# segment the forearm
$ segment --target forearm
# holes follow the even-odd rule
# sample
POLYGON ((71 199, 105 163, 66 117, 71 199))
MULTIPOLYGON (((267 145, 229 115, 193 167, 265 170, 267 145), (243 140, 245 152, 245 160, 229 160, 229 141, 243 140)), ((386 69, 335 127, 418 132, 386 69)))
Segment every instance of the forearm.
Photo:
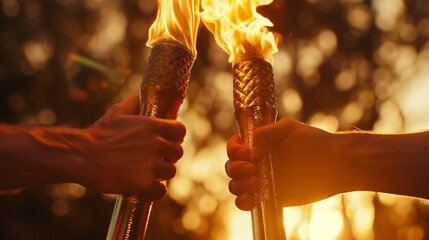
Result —
POLYGON ((344 191, 373 191, 390 193, 424 198, 429 199, 429 158, 429 133, 425 132, 418 133, 397 135, 382 135, 366 133, 349 133, 336 135, 337 141, 340 146, 341 164, 343 170, 338 173, 342 179, 344 191))
POLYGON ((49 183, 66 182, 76 182, 80 171, 78 170, 83 163, 83 157, 79 150, 79 139, 83 132, 80 130, 65 128, 20 127, 5 125, 0 125, 0 163, 0 189, 8 189, 41 185, 49 183))

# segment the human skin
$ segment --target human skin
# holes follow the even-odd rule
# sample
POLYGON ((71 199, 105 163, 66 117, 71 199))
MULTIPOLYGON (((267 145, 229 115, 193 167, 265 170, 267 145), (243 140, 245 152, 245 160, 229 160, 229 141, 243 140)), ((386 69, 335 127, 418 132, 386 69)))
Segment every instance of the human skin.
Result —
POLYGON ((375 191, 429 199, 429 150, 427 146, 429 142, 429 132, 422 132, 402 134, 379 134, 361 131, 330 133, 314 127, 288 119, 283 119, 273 124, 257 129, 254 134, 254 145, 251 149, 243 144, 237 135, 230 138, 227 144, 227 151, 229 159, 226 163, 226 172, 231 179, 229 186, 230 192, 236 195, 236 206, 243 210, 251 210, 255 205, 258 180, 255 163, 261 159, 270 151, 277 160, 274 174, 278 199, 282 206, 291 206, 307 204, 327 198, 340 193, 356 191, 375 191))
POLYGON ((183 150, 181 146, 186 130, 183 124, 177 121, 134 115, 138 112, 139 102, 137 95, 114 106, 92 126, 86 129, 76 129, 60 127, 27 127, 7 125, 0 125, 0 180, 0 191, 55 183, 69 182, 76 183, 101 192, 123 194, 139 193, 145 195, 154 200, 161 198, 166 194, 166 187, 159 181, 171 179, 176 173, 175 163, 183 156, 183 150))

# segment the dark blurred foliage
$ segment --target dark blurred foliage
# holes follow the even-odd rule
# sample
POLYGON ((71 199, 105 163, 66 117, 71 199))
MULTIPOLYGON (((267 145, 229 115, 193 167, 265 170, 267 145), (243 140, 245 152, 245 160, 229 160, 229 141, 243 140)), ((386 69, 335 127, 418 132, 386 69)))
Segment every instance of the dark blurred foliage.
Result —
MULTIPOLYGON (((111 103, 136 92, 150 52, 145 45, 148 29, 156 14, 155 1, 137 0, 85 0, 56 0, 48 1, 26 0, 2 0, 0 14, 0 122, 12 124, 36 124, 84 127, 97 120, 111 103)), ((315 124, 327 120, 331 130, 373 129, 379 120, 384 104, 392 97, 388 87, 401 80, 400 73, 385 55, 383 51, 386 42, 393 42, 397 48, 403 45, 410 46, 418 53, 428 48, 429 26, 429 2, 425 0, 377 0, 275 0, 272 5, 260 8, 260 12, 271 19, 275 25, 272 30, 282 35, 279 57, 275 59, 276 80, 280 115, 315 124), (380 12, 376 4, 384 6, 401 4, 401 11, 392 26, 381 23, 376 24, 380 12), (287 100, 294 96, 295 105, 288 105, 287 100)), ((16 195, 0 196, 0 239, 103 239, 106 235, 115 199, 74 185, 54 185, 24 191, 16 195)), ((197 43, 198 57, 194 65, 186 103, 189 116, 201 116, 210 126, 204 135, 195 135, 194 149, 197 153, 214 142, 214 135, 224 140, 236 131, 227 97, 217 91, 222 88, 212 81, 221 78, 229 85, 230 67, 225 54, 217 47, 208 31, 201 25, 197 43)), ((223 239, 226 223, 222 216, 221 201, 211 212, 201 215, 206 227, 187 228, 180 220, 190 208, 187 204, 168 197, 156 203, 149 224, 148 239, 223 239)), ((414 201, 386 204, 375 194, 373 198, 374 214, 373 238, 378 239, 428 239, 429 207, 414 201), (407 206, 406 216, 402 214, 402 206, 407 206)), ((345 221, 339 239, 363 239, 354 236, 344 202, 342 209, 345 221)), ((206 190, 205 181, 194 183, 192 194, 197 195, 206 190)), ((404 125, 400 109, 398 108, 399 129, 404 125)), ((293 236, 299 236, 297 229, 293 236)))
POLYGON ((27 190, 17 195, 3 196, 0 199, 1 208, 0 221, 1 222, 0 235, 1 239, 101 239, 105 237, 111 214, 112 203, 104 200, 99 194, 93 193, 88 193, 83 197, 78 200, 67 200, 68 209, 69 213, 64 216, 57 216, 53 214, 52 207, 54 204, 53 196, 48 195, 45 189, 34 189, 27 190))

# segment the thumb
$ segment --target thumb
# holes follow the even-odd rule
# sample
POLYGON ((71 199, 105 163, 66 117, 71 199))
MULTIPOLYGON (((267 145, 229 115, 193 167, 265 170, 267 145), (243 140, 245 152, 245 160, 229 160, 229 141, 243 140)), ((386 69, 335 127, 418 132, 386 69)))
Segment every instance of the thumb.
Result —
POLYGON ((250 156, 250 161, 256 161, 266 156, 270 150, 277 147, 295 130, 296 126, 296 122, 292 120, 287 119, 283 119, 275 123, 264 126, 255 130, 254 135, 254 144, 253 149, 250 156))
POLYGON ((244 160, 248 160, 251 151, 250 148, 243 144, 239 136, 237 135, 233 135, 227 142, 227 154, 230 160, 239 160, 241 161, 244 160))
POLYGON ((109 111, 109 115, 137 115, 139 112, 140 105, 139 98, 138 94, 135 94, 127 99, 112 106, 112 107, 109 111))

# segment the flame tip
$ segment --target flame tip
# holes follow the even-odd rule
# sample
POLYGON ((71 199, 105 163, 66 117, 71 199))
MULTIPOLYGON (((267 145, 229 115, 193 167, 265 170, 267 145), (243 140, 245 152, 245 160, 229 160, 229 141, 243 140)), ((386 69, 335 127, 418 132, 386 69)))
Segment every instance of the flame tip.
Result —
POLYGON ((271 32, 268 27, 272 27, 273 23, 269 19, 264 17, 256 11, 258 6, 271 4, 272 0, 202 0, 201 4, 203 11, 201 14, 201 19, 206 26, 214 35, 216 41, 221 48, 229 54, 229 61, 234 64, 245 59, 253 58, 256 56, 272 63, 272 55, 277 51, 278 37, 271 32))
POLYGON ((179 45, 183 47, 194 56, 196 56, 196 39, 200 20, 199 7, 200 0, 180 0, 176 1, 164 0, 158 0, 158 7, 157 16, 154 22, 149 29, 149 37, 146 46, 152 47, 159 42, 169 41, 179 43, 173 45, 179 45))

